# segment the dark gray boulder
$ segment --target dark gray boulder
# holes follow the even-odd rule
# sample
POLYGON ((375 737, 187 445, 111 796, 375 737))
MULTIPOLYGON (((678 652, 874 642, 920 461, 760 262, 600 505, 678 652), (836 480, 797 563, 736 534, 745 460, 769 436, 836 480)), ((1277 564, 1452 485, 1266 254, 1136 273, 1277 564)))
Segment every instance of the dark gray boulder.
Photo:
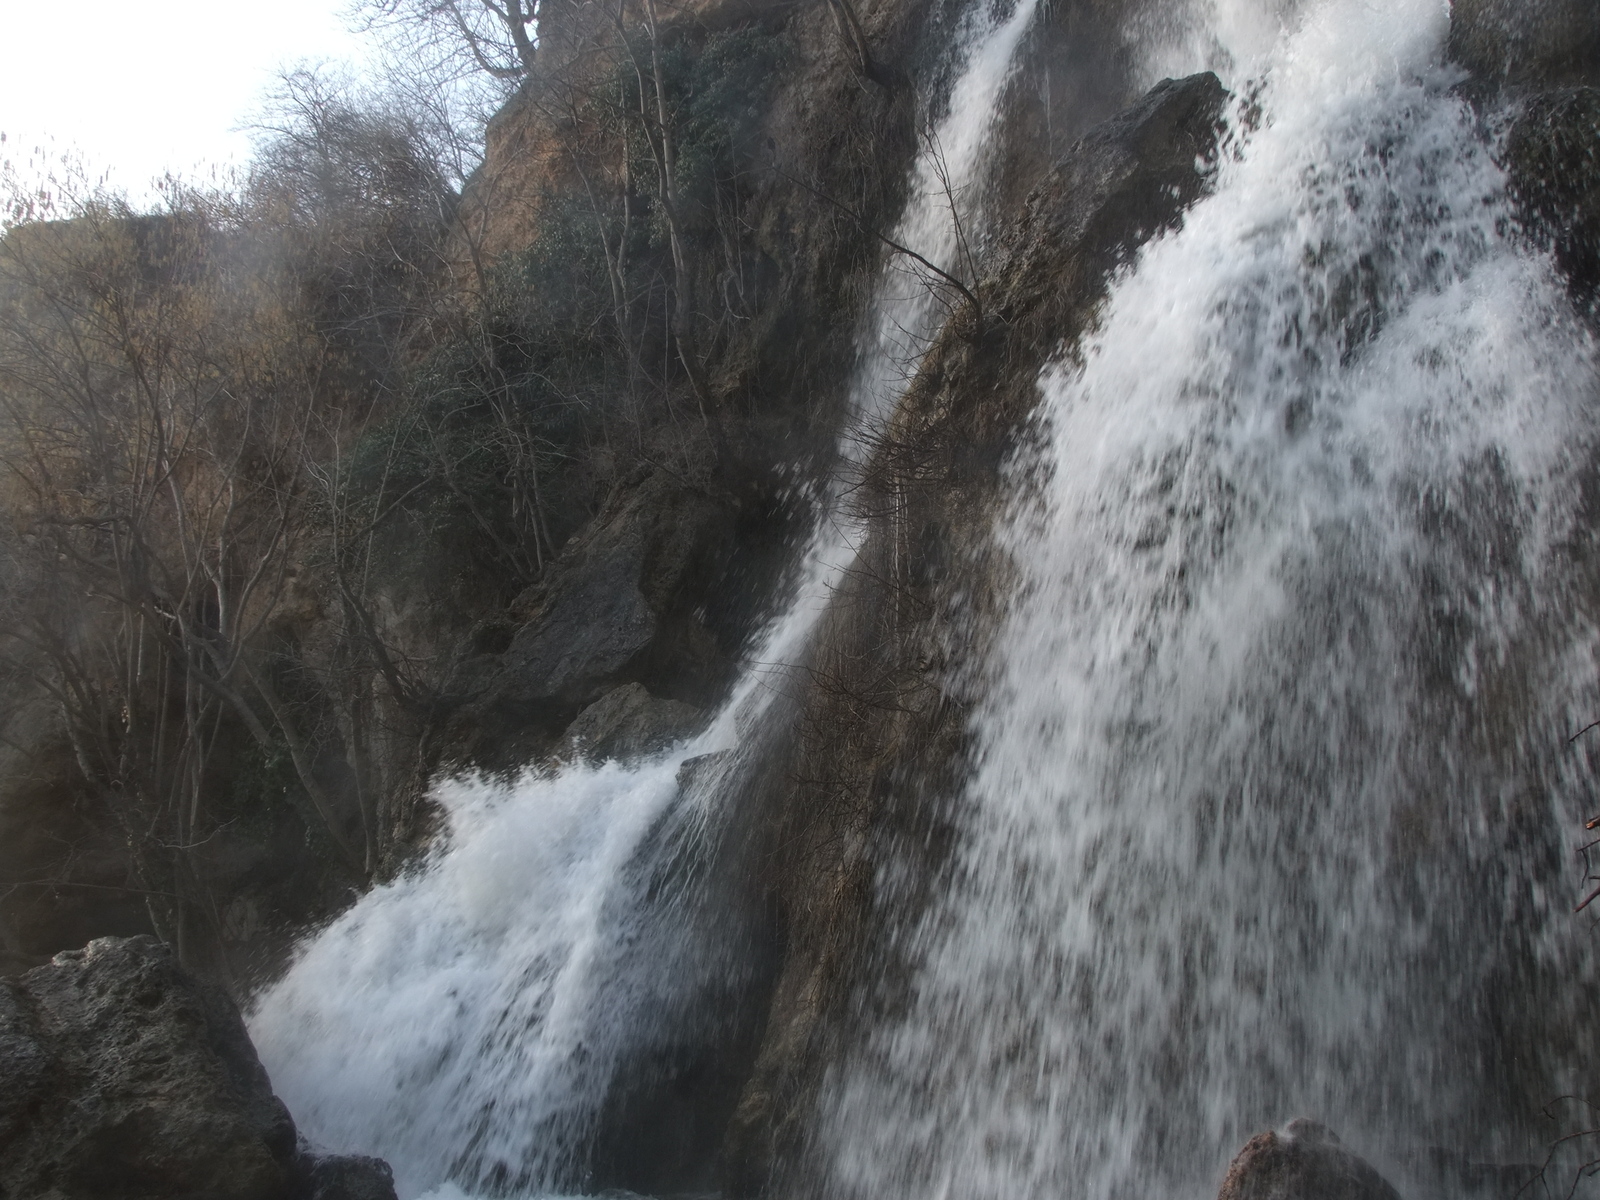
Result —
POLYGON ((1600 6, 1592 0, 1453 0, 1450 45, 1451 56, 1486 82, 1546 86, 1594 79, 1600 72, 1600 6))
POLYGON ((702 721, 702 711, 684 702, 655 698, 642 684, 630 683, 614 689, 580 713, 567 730, 557 756, 568 761, 581 758, 596 762, 614 759, 630 760, 659 752, 696 731, 702 721))
POLYGON ((618 548, 607 554, 598 554, 574 570, 537 619, 518 631, 502 659, 508 676, 507 698, 524 704, 587 699, 598 688, 618 677, 652 644, 657 632, 657 618, 640 590, 640 562, 628 548, 618 548))
POLYGON ((496 663, 482 674, 480 716, 499 709, 522 720, 541 714, 560 714, 564 721, 622 683, 672 680, 690 700, 713 696, 728 666, 701 619, 707 581, 720 577, 731 549, 732 521, 727 506, 658 472, 619 492, 608 511, 566 549, 546 577, 512 604, 517 623, 496 663))
POLYGON ((1374 1168, 1342 1145, 1336 1133, 1321 1124, 1302 1118, 1291 1122, 1283 1131, 1263 1133, 1252 1139, 1234 1159, 1220 1189, 1219 1200, 1400 1200, 1399 1194, 1374 1168))
POLYGON ((320 1155, 303 1149, 296 1173, 295 1200, 396 1200, 392 1170, 382 1159, 353 1155, 320 1155))
POLYGON ((180 968, 170 947, 148 936, 99 939, 16 978, 0 978, 0 1198, 14 1200, 395 1200, 389 1167, 377 1159, 309 1154, 300 1147, 290 1114, 273 1093, 238 1011, 226 994, 180 968))
POLYGON ((181 971, 168 947, 148 937, 101 939, 14 979, 0 980, 0 1077, 7 1081, 0 1107, 0 1191, 9 1198, 46 1197, 56 1200, 157 1197, 163 1200, 282 1200, 289 1192, 297 1138, 288 1112, 273 1094, 236 1009, 224 994, 181 971))

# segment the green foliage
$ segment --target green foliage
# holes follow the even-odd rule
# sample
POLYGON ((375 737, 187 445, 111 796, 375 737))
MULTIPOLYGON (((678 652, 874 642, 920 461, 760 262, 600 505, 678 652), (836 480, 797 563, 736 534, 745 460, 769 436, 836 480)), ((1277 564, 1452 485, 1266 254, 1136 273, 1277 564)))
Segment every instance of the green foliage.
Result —
POLYGON ((515 341, 531 348, 528 358, 539 361, 536 368, 572 381, 598 370, 609 348, 604 342, 610 335, 611 303, 605 254, 588 201, 577 197, 550 197, 540 206, 540 235, 527 250, 504 257, 491 272, 486 308, 495 322, 516 332, 515 341))
POLYGON ((530 580, 559 537, 563 522, 551 514, 549 477, 578 459, 605 407, 607 371, 614 360, 603 250, 577 205, 551 204, 542 236, 526 252, 506 258, 493 272, 486 305, 410 371, 400 411, 362 436, 347 461, 342 487, 354 509, 384 522, 391 554, 411 554, 416 539, 396 535, 403 527, 514 580, 530 580))
POLYGON ((263 838, 289 820, 299 820, 309 829, 316 829, 320 824, 300 783, 287 746, 280 738, 265 748, 252 740, 243 742, 231 764, 227 786, 214 801, 216 822, 232 825, 248 836, 263 838))
POLYGON ((756 136, 791 46, 785 36, 748 30, 714 34, 696 52, 680 46, 667 56, 666 68, 678 122, 680 180, 685 197, 703 206, 711 206, 718 182, 733 179, 750 168, 757 154, 756 136))
MULTIPOLYGON (((754 30, 714 33, 699 45, 680 40, 661 48, 660 59, 678 156, 679 192, 689 210, 684 217, 704 228, 717 205, 719 192, 735 188, 740 177, 755 167, 759 152, 757 136, 775 85, 793 49, 785 35, 754 30)), ((659 183, 644 129, 635 118, 626 130, 632 171, 643 195, 655 200, 659 183)), ((637 114, 641 105, 632 62, 623 62, 613 87, 623 111, 637 114)), ((652 222, 655 248, 666 246, 665 226, 657 211, 652 222)), ((649 63, 648 46, 634 48, 641 62, 649 63)))

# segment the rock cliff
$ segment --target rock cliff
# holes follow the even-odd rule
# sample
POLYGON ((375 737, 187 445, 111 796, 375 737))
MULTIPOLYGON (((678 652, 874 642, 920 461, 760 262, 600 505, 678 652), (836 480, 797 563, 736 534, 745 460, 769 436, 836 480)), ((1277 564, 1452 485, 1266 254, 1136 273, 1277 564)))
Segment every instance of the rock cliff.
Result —
MULTIPOLYGON (((634 80, 640 13, 625 7, 622 27, 594 4, 550 5, 540 64, 490 126, 486 160, 454 200, 434 265, 401 281, 339 282, 314 262, 303 280, 313 335, 340 364, 337 424, 350 430, 304 473, 291 533, 257 547, 271 589, 238 651, 250 668, 247 686, 212 680, 204 767, 174 774, 175 750, 154 745, 134 787, 119 722, 158 722, 175 684, 133 695, 60 623, 48 652, 34 633, 7 641, 6 753, 15 760, 0 795, 0 823, 20 831, 0 848, 0 952, 11 970, 38 964, 96 934, 154 932, 182 946, 185 959, 243 986, 273 968, 296 930, 397 868, 433 835, 427 783, 441 769, 509 770, 558 750, 578 712, 618 687, 639 685, 655 699, 705 708, 723 695, 813 513, 811 494, 831 468, 861 320, 926 122, 940 103, 958 0, 874 0, 856 5, 869 64, 827 4, 706 2, 667 8, 654 39, 684 167, 669 206, 650 153, 615 108, 634 80), (180 824, 157 839, 135 832, 165 820, 180 824), (73 672, 96 681, 87 691, 60 688, 73 672)), ((1061 5, 1034 33, 995 148, 995 225, 1003 229, 1046 170, 1090 125, 1134 99, 1120 3, 1061 5)), ((85 242, 56 228, 10 238, 12 290, 25 296, 42 260, 82 280, 77 260, 131 251, 105 227, 85 242)), ((43 585, 5 597, 10 632, 35 609, 65 614, 43 585)), ((425 240, 429 229, 381 227, 373 236, 425 240)), ((104 590, 138 591, 153 576, 137 573, 104 590)), ((175 647, 117 648, 131 662, 175 647)), ((161 564, 206 587, 196 564, 161 564)), ((117 623, 115 607, 73 619, 117 623)), ((16 560, 37 553, 23 533, 16 560)), ((159 587, 139 604, 168 605, 159 587)))
POLYGON ((976 294, 979 310, 957 312, 929 353, 890 431, 864 474, 862 502, 876 516, 861 568, 836 600, 797 725, 802 735, 772 755, 773 793, 764 805, 767 862, 784 846, 782 866, 767 875, 785 921, 783 970, 774 992, 766 1039, 729 1134, 729 1187, 736 1195, 757 1193, 773 1168, 800 1153, 809 1101, 827 1061, 849 1041, 854 1003, 893 1004, 852 973, 874 937, 874 913, 916 903, 915 892, 938 881, 944 814, 907 805, 906 797, 948 795, 964 768, 964 685, 955 659, 970 654, 1005 572, 986 545, 1001 469, 1032 408, 1038 371, 1089 325, 1110 275, 1146 239, 1175 224, 1204 189, 1226 93, 1214 75, 1163 83, 1132 108, 1093 130, 1067 152, 1030 196, 976 294), (886 860, 905 857, 912 895, 884 895, 875 886, 886 860))

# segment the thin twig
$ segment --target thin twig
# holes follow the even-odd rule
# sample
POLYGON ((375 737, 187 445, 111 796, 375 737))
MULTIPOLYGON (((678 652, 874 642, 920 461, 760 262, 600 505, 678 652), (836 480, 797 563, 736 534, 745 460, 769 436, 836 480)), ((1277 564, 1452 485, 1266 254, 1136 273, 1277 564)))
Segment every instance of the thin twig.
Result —
POLYGON ((848 216, 862 230, 876 237, 892 250, 908 257, 925 267, 954 288, 970 303, 975 313, 981 316, 982 308, 979 299, 961 280, 935 264, 919 253, 895 241, 873 226, 848 206, 800 179, 786 172, 775 164, 771 167, 775 173, 848 216))

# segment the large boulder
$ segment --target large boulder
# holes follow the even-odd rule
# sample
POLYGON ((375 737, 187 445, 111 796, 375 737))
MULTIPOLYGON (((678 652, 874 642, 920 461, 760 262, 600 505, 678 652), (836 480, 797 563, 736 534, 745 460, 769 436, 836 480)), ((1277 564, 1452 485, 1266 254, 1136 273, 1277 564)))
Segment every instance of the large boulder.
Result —
POLYGON ((671 680, 693 695, 713 696, 728 667, 702 619, 708 581, 719 578, 731 553, 733 519, 728 504, 657 471, 621 490, 606 511, 568 547, 546 577, 513 604, 521 619, 488 682, 491 705, 531 714, 543 710, 575 712, 623 683, 671 680))
POLYGON ((1600 75, 1600 6, 1592 0, 1453 0, 1450 45, 1451 56, 1486 82, 1548 86, 1593 79, 1600 75))
POLYGON ((1324 1125, 1302 1118, 1291 1122, 1284 1131, 1263 1133, 1252 1139, 1232 1162, 1219 1193, 1219 1200, 1401 1200, 1397 1192, 1374 1168, 1342 1145, 1338 1136, 1324 1125))
POLYGON ((221 990, 195 979, 178 965, 170 948, 148 936, 100 939, 16 978, 0 979, 0 1196, 14 1200, 394 1200, 388 1168, 375 1160, 315 1156, 300 1149, 291 1116, 273 1093, 235 1005, 221 990))
POLYGON ((286 1108, 275 1098, 236 1009, 222 992, 201 984, 179 968, 169 948, 149 937, 100 939, 0 985, 0 1077, 8 1082, 0 1098, 0 1188, 7 1197, 150 1197, 165 1200, 281 1200, 288 1192, 297 1136, 286 1108))
POLYGON ((303 1151, 295 1173, 294 1200, 396 1200, 392 1170, 384 1160, 365 1156, 351 1155, 322 1155, 303 1151))
POLYGON ((682 702, 655 698, 642 684, 630 683, 614 689, 582 711, 567 730, 557 756, 564 760, 584 759, 595 762, 617 759, 631 760, 657 753, 693 734, 703 722, 702 710, 682 702))
POLYGON ((652 645, 658 629, 657 618, 640 589, 640 557, 631 545, 596 554, 569 573, 564 588, 554 593, 535 619, 518 631, 504 657, 507 668, 505 694, 525 704, 585 700, 623 673, 652 645))

